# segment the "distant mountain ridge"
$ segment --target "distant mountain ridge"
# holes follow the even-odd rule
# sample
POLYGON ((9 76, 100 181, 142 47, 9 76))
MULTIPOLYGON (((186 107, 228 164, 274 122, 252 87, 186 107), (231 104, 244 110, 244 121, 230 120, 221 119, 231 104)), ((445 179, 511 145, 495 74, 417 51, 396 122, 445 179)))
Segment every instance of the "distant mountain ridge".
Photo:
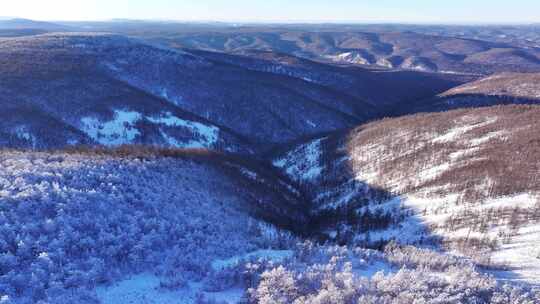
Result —
POLYGON ((522 72, 540 72, 540 38, 532 26, 476 26, 469 26, 371 25, 343 25, 267 24, 257 25, 249 24, 238 26, 233 24, 204 22, 197 23, 166 22, 147 20, 117 20, 97 22, 64 22, 52 23, 20 19, 13 19, 0 22, 0 29, 39 29, 51 32, 66 31, 88 31, 111 32, 136 37, 175 48, 185 48, 239 54, 249 54, 255 51, 271 51, 333 64, 436 72, 447 73, 464 73, 484 75, 503 71, 522 72))
POLYGON ((0 18, 0 29, 38 29, 50 31, 64 31, 71 30, 69 26, 62 25, 51 22, 39 21, 21 18, 11 18, 7 17, 5 18, 0 18))
POLYGON ((166 38, 151 34, 141 35, 150 40, 157 41, 172 46, 241 54, 256 51, 268 51, 292 55, 328 63, 369 66, 373 67, 449 73, 465 73, 485 75, 497 72, 509 71, 520 72, 540 72, 540 54, 534 49, 515 46, 510 43, 485 41, 436 35, 430 35, 407 31, 370 32, 369 27, 358 31, 340 31, 339 27, 317 32, 302 28, 276 26, 263 29, 249 28, 235 30, 209 31, 178 32, 166 38))

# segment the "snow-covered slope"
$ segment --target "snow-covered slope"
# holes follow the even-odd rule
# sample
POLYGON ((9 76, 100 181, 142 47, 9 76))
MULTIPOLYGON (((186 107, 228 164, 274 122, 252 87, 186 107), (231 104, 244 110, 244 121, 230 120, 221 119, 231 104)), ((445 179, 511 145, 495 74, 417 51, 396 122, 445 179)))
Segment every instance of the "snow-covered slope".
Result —
POLYGON ((321 229, 339 240, 375 245, 390 239, 396 239, 404 243, 438 244, 450 250, 469 256, 491 269, 510 269, 505 275, 513 279, 540 282, 540 190, 538 180, 540 176, 539 146, 540 106, 502 106, 496 107, 409 116, 370 123, 349 132, 314 140, 275 157, 274 163, 293 179, 302 184, 311 195, 313 215, 321 229))
POLYGON ((264 249, 278 249, 290 239, 290 234, 275 227, 290 227, 290 222, 299 223, 305 222, 302 202, 293 186, 268 170, 223 156, 185 151, 125 148, 113 151, 97 150, 48 153, 0 151, 0 299, 21 299, 22 303, 38 303, 41 299, 51 303, 92 303, 95 286, 107 288, 107 284, 126 278, 130 275, 146 275, 158 281, 163 288, 190 289, 203 279, 216 263, 230 258, 264 249), (242 171, 248 171, 257 177, 243 175, 242 171))

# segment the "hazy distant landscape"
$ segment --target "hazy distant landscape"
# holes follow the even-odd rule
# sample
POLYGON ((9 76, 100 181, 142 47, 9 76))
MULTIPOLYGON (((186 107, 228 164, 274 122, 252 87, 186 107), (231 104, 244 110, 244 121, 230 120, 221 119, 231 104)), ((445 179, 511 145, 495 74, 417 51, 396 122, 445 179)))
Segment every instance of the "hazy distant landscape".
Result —
POLYGON ((0 17, 0 303, 156 303, 258 303, 262 304, 431 303, 540 303, 540 25, 531 23, 495 25, 440 25, 424 23, 191 22, 126 19, 99 21, 42 21, 11 17, 0 17))

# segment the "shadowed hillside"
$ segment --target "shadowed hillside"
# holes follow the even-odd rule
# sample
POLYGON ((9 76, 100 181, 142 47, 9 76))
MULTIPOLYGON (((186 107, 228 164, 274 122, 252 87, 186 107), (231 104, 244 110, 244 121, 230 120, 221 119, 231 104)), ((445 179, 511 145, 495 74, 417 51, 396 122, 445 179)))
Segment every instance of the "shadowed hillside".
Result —
POLYGON ((497 105, 518 104, 540 104, 540 74, 536 73, 501 73, 464 84, 451 89, 434 97, 414 102, 408 107, 398 107, 394 109, 394 115, 399 115, 423 112, 435 112, 463 108, 473 108, 497 105))
POLYGON ((380 116, 388 106, 415 98, 427 98, 461 83, 460 81, 421 73, 380 73, 364 70, 350 71, 307 62, 304 67, 296 68, 261 60, 246 63, 245 59, 224 55, 174 50, 150 45, 137 40, 111 34, 69 33, 0 39, 0 104, 4 106, 2 132, 9 135, 6 141, 12 146, 42 148, 84 143, 110 145, 127 144, 145 144, 189 148, 207 148, 225 151, 253 152, 304 136, 352 127, 362 122, 380 116), (55 136, 47 136, 40 131, 46 128, 55 136), (290 69, 294 72, 275 73, 290 69))

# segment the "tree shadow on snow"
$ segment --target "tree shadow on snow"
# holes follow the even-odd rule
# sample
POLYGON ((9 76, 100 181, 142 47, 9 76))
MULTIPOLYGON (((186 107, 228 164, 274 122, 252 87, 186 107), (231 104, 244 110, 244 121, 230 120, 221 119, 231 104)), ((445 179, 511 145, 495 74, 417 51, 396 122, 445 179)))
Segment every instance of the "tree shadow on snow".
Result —
MULTIPOLYGON (((302 185, 311 202, 309 230, 312 236, 322 242, 330 241, 343 245, 354 245, 373 249, 382 250, 391 242, 431 249, 441 252, 455 252, 456 244, 434 231, 430 225, 425 219, 425 210, 421 210, 404 195, 396 194, 389 190, 371 184, 358 178, 352 166, 346 142, 349 134, 345 130, 341 136, 329 136, 322 143, 321 163, 322 171, 316 182, 306 183, 302 185)), ((477 260, 473 259, 481 271, 495 275, 499 280, 516 282, 522 280, 519 274, 508 268, 491 264, 490 252, 486 252, 487 256, 477 260)), ((489 247, 491 244, 482 244, 483 240, 466 237, 468 239, 460 239, 459 248, 468 248, 472 253, 479 248, 489 247)))

